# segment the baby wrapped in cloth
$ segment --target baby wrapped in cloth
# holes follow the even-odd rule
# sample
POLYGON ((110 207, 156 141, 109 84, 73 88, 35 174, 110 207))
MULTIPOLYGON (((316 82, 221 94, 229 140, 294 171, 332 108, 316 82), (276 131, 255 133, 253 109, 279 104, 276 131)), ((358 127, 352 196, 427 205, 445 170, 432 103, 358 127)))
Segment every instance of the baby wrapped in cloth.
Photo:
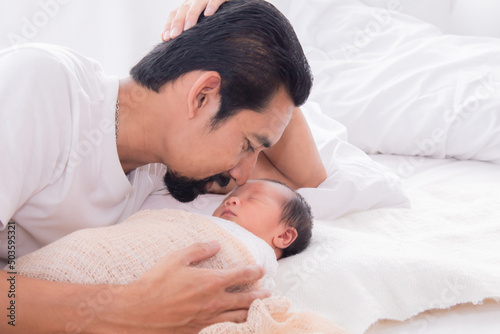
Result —
MULTIPOLYGON (((257 264, 262 265, 266 270, 266 276, 258 282, 242 286, 233 287, 233 291, 258 289, 262 286, 272 288, 277 267, 276 254, 266 242, 233 222, 215 217, 209 217, 178 210, 148 210, 139 212, 120 224, 108 227, 79 230, 33 253, 23 256, 16 261, 16 269, 20 275, 47 280, 87 284, 127 284, 137 279, 162 258, 172 252, 186 247, 194 243, 216 240, 221 244, 221 249, 214 257, 198 263, 195 267, 206 268, 229 269, 240 265, 257 264)), ((296 314, 287 312, 289 304, 285 298, 272 297, 267 299, 254 301, 249 311, 247 320, 244 324, 220 323, 208 327, 199 332, 204 334, 217 333, 346 333, 317 315, 306 312, 296 314)))

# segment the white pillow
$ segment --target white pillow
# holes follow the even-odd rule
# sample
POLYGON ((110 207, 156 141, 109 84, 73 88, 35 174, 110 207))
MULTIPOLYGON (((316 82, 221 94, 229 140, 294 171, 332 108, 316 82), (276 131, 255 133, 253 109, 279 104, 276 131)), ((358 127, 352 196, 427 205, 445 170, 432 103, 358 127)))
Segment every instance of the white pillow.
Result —
POLYGON ((331 220, 349 213, 384 207, 405 207, 409 205, 408 199, 403 192, 399 178, 388 168, 374 161, 358 148, 347 142, 347 132, 345 126, 323 114, 318 103, 308 102, 301 108, 311 130, 327 172, 327 179, 317 188, 303 188, 298 190, 311 205, 315 219, 331 220))
POLYGON ((389 8, 371 8, 357 1, 335 1, 309 0, 293 2, 287 12, 300 36, 315 75, 315 84, 310 100, 320 104, 323 113, 339 121, 347 127, 350 142, 370 154, 378 153, 428 156, 437 158, 454 157, 460 159, 473 159, 500 163, 500 39, 444 35, 432 25, 398 12, 398 1, 388 1, 389 8))

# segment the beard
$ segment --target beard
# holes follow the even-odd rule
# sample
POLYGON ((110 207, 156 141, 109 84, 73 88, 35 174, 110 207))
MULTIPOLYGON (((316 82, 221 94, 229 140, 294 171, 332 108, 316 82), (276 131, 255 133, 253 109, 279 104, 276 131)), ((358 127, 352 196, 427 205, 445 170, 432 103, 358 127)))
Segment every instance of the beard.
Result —
POLYGON ((204 179, 199 180, 182 176, 175 172, 168 169, 164 177, 164 183, 171 195, 177 200, 184 203, 192 201, 198 197, 198 195, 207 193, 207 184, 212 181, 217 183, 220 187, 226 187, 229 183, 231 178, 228 176, 221 173, 204 179))

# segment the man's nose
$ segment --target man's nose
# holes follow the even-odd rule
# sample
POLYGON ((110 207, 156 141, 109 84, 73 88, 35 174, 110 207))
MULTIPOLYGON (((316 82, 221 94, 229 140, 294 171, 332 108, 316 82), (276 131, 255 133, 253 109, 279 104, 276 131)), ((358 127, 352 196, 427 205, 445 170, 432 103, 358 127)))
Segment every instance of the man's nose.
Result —
POLYGON ((230 176, 234 179, 237 185, 240 186, 246 183, 249 178, 252 171, 256 163, 259 152, 256 152, 251 155, 242 159, 238 164, 229 171, 230 176))

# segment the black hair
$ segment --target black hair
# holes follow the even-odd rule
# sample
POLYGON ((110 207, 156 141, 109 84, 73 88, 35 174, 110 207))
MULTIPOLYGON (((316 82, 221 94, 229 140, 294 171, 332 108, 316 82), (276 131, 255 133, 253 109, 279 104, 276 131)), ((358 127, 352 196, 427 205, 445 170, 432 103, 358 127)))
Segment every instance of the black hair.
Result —
POLYGON ((190 202, 197 198, 198 195, 207 193, 206 187, 207 183, 213 181, 222 187, 226 187, 230 181, 230 177, 222 173, 200 180, 184 177, 173 171, 167 168, 163 181, 170 194, 177 200, 181 202, 190 202))
POLYGON ((293 196, 282 204, 283 211, 282 212, 281 219, 287 226, 295 228, 297 232, 297 237, 295 241, 285 249, 282 249, 283 252, 281 258, 283 258, 300 253, 309 245, 312 236, 313 218, 310 205, 307 202, 303 196, 283 182, 272 179, 261 179, 280 184, 288 188, 293 194, 293 196))
POLYGON ((132 79, 157 93, 165 83, 172 81, 189 72, 198 70, 219 72, 221 79, 221 108, 211 121, 212 130, 223 122, 245 108, 257 112, 262 112, 278 90, 283 87, 297 107, 301 105, 308 99, 312 85, 312 75, 309 65, 296 35, 290 23, 285 16, 271 4, 263 0, 232 0, 224 3, 214 15, 206 17, 200 16, 197 24, 174 39, 159 44, 132 68, 130 72, 132 79))

